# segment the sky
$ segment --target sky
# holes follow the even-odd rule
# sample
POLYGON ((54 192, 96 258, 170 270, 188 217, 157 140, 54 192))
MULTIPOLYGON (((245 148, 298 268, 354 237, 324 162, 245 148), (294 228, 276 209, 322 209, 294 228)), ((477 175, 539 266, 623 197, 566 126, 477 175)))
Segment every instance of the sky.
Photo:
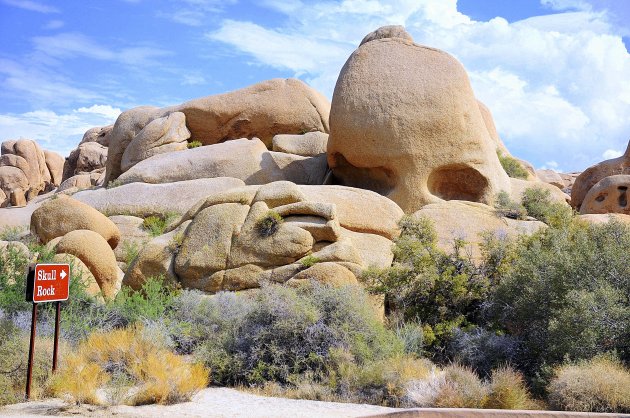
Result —
POLYGON ((445 50, 460 60, 467 69, 475 95, 491 109, 500 135, 512 154, 541 168, 578 172, 597 162, 623 154, 630 136, 630 0, 341 0, 337 1, 273 0, 246 1, 227 0, 0 0, 0 140, 28 138, 37 140, 42 146, 67 156, 88 128, 112 124, 120 112, 139 105, 167 106, 195 98, 234 90, 274 77, 298 77, 331 99, 337 76, 345 61, 366 34, 383 25, 403 24, 416 42, 445 50))

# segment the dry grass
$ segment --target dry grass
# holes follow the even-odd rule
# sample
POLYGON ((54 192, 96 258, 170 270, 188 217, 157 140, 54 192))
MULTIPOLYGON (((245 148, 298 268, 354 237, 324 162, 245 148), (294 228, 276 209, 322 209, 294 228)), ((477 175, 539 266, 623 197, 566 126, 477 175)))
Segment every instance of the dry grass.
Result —
POLYGON ((453 364, 446 367, 443 371, 443 382, 437 391, 436 397, 432 406, 448 408, 482 408, 485 403, 487 394, 487 389, 474 372, 470 368, 456 364, 453 364))
POLYGON ((128 328, 105 332, 95 332, 73 352, 66 357, 62 369, 53 379, 52 388, 55 395, 66 397, 77 403, 127 403, 135 405, 152 403, 167 404, 189 400, 197 391, 207 386, 209 382, 209 373, 202 365, 189 363, 181 356, 176 355, 166 349, 163 343, 144 332, 143 327, 136 326, 128 328), (100 389, 107 395, 98 397, 100 389))
POLYGON ((539 409, 540 407, 531 397, 522 375, 510 367, 505 366, 497 369, 492 372, 491 380, 488 386, 488 393, 484 408, 495 409, 511 409, 516 410, 539 409))
POLYGON ((597 412, 609 412, 626 413, 630 412, 630 371, 626 368, 614 357, 610 355, 600 355, 588 361, 583 361, 576 364, 568 364, 558 367, 555 371, 555 376, 548 388, 550 402, 553 408, 572 411, 597 412))

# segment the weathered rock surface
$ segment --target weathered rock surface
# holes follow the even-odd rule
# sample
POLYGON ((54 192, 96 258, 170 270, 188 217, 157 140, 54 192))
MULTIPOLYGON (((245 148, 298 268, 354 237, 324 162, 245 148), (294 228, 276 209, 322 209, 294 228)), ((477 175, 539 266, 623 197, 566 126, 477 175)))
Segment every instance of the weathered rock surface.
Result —
POLYGON ((104 172, 97 170, 90 173, 82 174, 75 175, 63 181, 57 190, 57 192, 62 192, 67 190, 74 189, 75 191, 82 190, 102 185, 102 181, 104 180, 104 172))
MULTIPOLYGON (((107 167, 107 182, 115 179, 125 171, 121 164, 125 150, 130 143, 155 119, 166 117, 176 111, 184 114, 191 141, 199 141, 206 146, 239 138, 260 138, 269 148, 274 135, 282 133, 289 134, 297 134, 314 130, 328 133, 328 115, 330 106, 326 98, 297 79, 273 79, 242 89, 219 95, 200 98, 179 105, 161 109, 150 107, 142 107, 129 110, 120 115, 111 132, 107 167)), ((155 141, 147 136, 146 141, 155 141)))
POLYGON ((78 174, 87 174, 97 170, 101 170, 106 166, 108 148, 96 142, 86 142, 81 144, 71 152, 68 158, 66 159, 63 170, 63 179, 64 181, 78 174))
POLYGON ((326 157, 322 155, 315 157, 304 157, 296 155, 269 151, 259 139, 240 139, 213 145, 184 150, 179 152, 157 155, 140 162, 119 177, 118 181, 124 184, 138 182, 157 184, 204 178, 227 177, 237 178, 248 184, 266 184, 274 181, 285 180, 300 184, 322 184, 327 170, 326 157))
POLYGON ((24 230, 29 230, 31 217, 32 213, 46 201, 52 197, 54 192, 52 192, 38 196, 31 200, 27 206, 23 207, 0 207, 0 232, 7 228, 20 228, 24 230))
MULTIPOLYGON (((177 250, 167 250, 164 242, 155 245, 156 239, 147 244, 152 250, 143 250, 128 272, 126 281, 138 287, 151 275, 159 271, 166 276, 172 275, 185 287, 211 292, 257 288, 266 281, 285 283, 307 269, 311 271, 310 277, 336 283, 356 282, 356 276, 369 266, 386 267, 392 262, 392 237, 398 234, 396 223, 403 213, 393 202, 373 192, 340 186, 301 186, 284 181, 259 186, 245 186, 210 195, 193 205, 174 227, 183 232, 177 241, 182 243, 177 250), (365 211, 352 210, 352 204, 365 204, 365 211), (168 273, 167 265, 172 266, 170 257, 174 257, 173 273, 168 273), (331 276, 343 273, 341 279, 331 276), (352 275, 352 280, 342 279, 348 275, 352 275), (327 265, 311 269, 319 263, 327 265)), ((302 281, 304 275, 295 278, 302 281)))
POLYGON ((48 200, 33 212, 30 222, 30 226, 31 232, 37 236, 44 244, 52 239, 58 237, 63 236, 74 230, 90 230, 95 232, 105 239, 112 249, 116 247, 120 239, 120 232, 114 223, 101 213, 90 206, 77 200, 64 195, 57 195, 56 198, 48 200))
POLYGON ((566 184, 560 174, 553 170, 547 169, 540 169, 536 171, 537 177, 543 182, 550 184, 562 190, 566 189, 566 184))
POLYGON ((40 194, 54 189, 61 181, 61 171, 60 164, 64 159, 54 152, 42 150, 36 142, 28 139, 15 140, 3 142, 1 146, 0 167, 0 189, 2 193, 0 201, 0 207, 8 206, 12 199, 15 207, 31 200, 40 194))
POLYGON ((321 154, 326 153, 328 138, 328 134, 321 132, 310 132, 303 135, 291 135, 283 134, 274 136, 272 142, 272 151, 299 155, 304 156, 315 156, 321 154))
POLYGON ((128 257, 135 252, 139 252, 143 247, 151 238, 149 232, 142 227, 144 219, 139 217, 123 215, 116 215, 108 217, 119 230, 121 235, 121 239, 114 251, 117 262, 129 262, 128 257))
POLYGON ((630 186, 630 175, 613 175, 604 178, 597 183, 589 190, 582 203, 580 209, 580 214, 595 214, 616 213, 630 215, 630 206, 629 202, 630 196, 629 190, 630 186))
POLYGON ((445 200, 466 200, 490 203, 500 190, 509 190, 509 180, 498 160, 494 143, 490 137, 464 68, 457 60, 445 52, 415 44, 397 34, 396 37, 376 39, 363 44, 350 56, 340 73, 333 96, 330 117, 330 135, 328 143, 328 162, 338 182, 345 185, 373 190, 392 199, 407 213, 414 212, 424 205, 445 200))
POLYGON ((155 184, 133 183, 107 189, 87 190, 73 194, 73 198, 109 215, 124 214, 142 217, 158 214, 166 214, 170 212, 184 213, 199 200, 206 196, 244 185, 243 181, 233 178, 220 177, 216 178, 201 179, 161 184, 155 184))
POLYGON ((497 236, 504 235, 510 237, 525 234, 530 235, 542 228, 548 227, 541 221, 521 221, 498 216, 493 208, 481 203, 458 201, 451 201, 427 205, 412 215, 415 218, 425 217, 433 222, 438 238, 438 246, 446 251, 452 251, 455 239, 463 239, 466 243, 464 250, 470 253, 473 260, 478 261, 482 258, 479 246, 483 241, 482 233, 489 232, 497 236))
POLYGON ((404 27, 400 25, 390 25, 381 27, 374 31, 366 35, 362 40, 359 46, 371 41, 379 39, 390 38, 399 38, 405 41, 412 42, 414 41, 410 34, 406 31, 404 27))
POLYGON ((135 290, 139 290, 148 278, 152 277, 156 278, 161 277, 164 284, 175 286, 179 284, 179 280, 175 274, 174 265, 175 256, 180 249, 186 229, 191 221, 187 221, 174 230, 170 232, 152 239, 143 245, 136 259, 132 261, 128 267, 123 280, 123 284, 129 286, 135 290))
POLYGON ((118 267, 115 256, 107 241, 99 233, 89 230, 77 229, 79 230, 73 230, 64 235, 55 247, 57 254, 63 253, 72 254, 81 260, 87 267, 94 277, 100 288, 103 295, 106 299, 110 299, 114 297, 120 289, 122 281, 122 276, 118 267))
POLYGON ((609 213, 605 214, 582 214, 577 216, 582 221, 594 224, 601 224, 613 221, 621 222, 630 226, 630 215, 623 214, 617 213, 609 213))
POLYGON ((617 158, 606 160, 586 169, 576 178, 571 191, 571 205, 576 209, 581 211, 581 206, 586 196, 593 186, 606 177, 614 175, 630 175, 630 141, 624 155, 617 158))
POLYGON ((553 202, 566 203, 570 203, 570 196, 563 192, 558 188, 550 184, 541 181, 533 182, 521 179, 514 178, 510 178, 511 188, 511 196, 512 200, 518 203, 521 203, 523 193, 530 188, 538 188, 550 191, 550 197, 553 202))
POLYGON ((58 253, 53 256, 52 263, 68 263, 71 267, 72 275, 81 279, 82 283, 85 287, 85 290, 88 295, 95 296, 102 292, 100 287, 94 276, 86 264, 77 257, 71 254, 63 253, 58 253))

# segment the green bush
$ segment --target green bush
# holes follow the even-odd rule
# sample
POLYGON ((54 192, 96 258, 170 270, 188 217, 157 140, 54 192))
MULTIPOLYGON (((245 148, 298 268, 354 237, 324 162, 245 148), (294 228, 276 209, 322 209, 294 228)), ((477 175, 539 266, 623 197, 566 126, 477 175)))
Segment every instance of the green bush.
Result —
POLYGON ((522 205, 525 209, 528 215, 548 224, 554 226, 560 226, 565 225, 572 220, 572 209, 567 205, 560 202, 552 202, 550 190, 534 187, 524 190, 522 197, 522 205))
POLYGON ((400 316, 406 321, 417 321, 423 324, 424 344, 434 356, 443 352, 447 341, 456 329, 469 326, 476 321, 479 305, 484 299, 488 289, 488 280, 478 273, 477 267, 469 260, 459 254, 456 247, 452 254, 448 254, 437 248, 435 231, 430 221, 423 218, 417 220, 410 217, 404 217, 399 224, 402 232, 395 242, 393 267, 385 269, 368 269, 361 278, 372 292, 385 295, 388 311, 400 316))
POLYGON ((495 207, 497 215, 513 219, 517 219, 520 220, 525 219, 527 215, 527 211, 524 206, 513 201, 508 193, 504 191, 500 191, 497 195, 495 199, 495 207))
POLYGON ((148 231, 151 237, 156 237, 164 234, 167 228, 175 219, 178 215, 175 213, 168 213, 166 214, 152 215, 145 218, 141 226, 147 231, 148 231))
POLYGON ((572 411, 595 412, 630 413, 630 370, 622 365, 612 354, 599 355, 588 361, 581 361, 574 364, 568 363, 556 368, 554 372, 554 376, 548 388, 550 405, 556 409, 572 411))
POLYGON ((196 140, 195 140, 187 143, 187 148, 190 149, 199 147, 203 145, 200 141, 196 140))
POLYGON ((300 260, 300 263, 304 268, 308 268, 313 266, 321 261, 318 257, 311 255, 309 255, 300 260))
POLYGON ((283 219, 276 211, 270 210, 267 214, 257 221, 256 228, 259 233, 261 237, 268 237, 274 234, 278 229, 280 225, 283 221, 283 219))
POLYGON ((497 283, 488 302, 488 313, 495 325, 521 341, 517 362, 530 378, 539 377, 536 389, 541 394, 548 378, 543 373, 546 367, 561 364, 566 357, 573 359, 588 359, 600 353, 616 350, 624 361, 630 361, 630 349, 627 343, 630 339, 630 265, 627 261, 627 252, 630 247, 630 227, 614 221, 601 225, 590 225, 574 220, 567 225, 560 227, 552 227, 520 240, 514 249, 516 255, 495 279, 497 283))
POLYGON ((497 151, 497 155, 501 164, 501 165, 509 177, 522 179, 526 179, 530 176, 528 172, 518 160, 508 155, 504 155, 499 151, 497 151))
POLYGON ((222 384, 262 384, 266 381, 275 381, 288 385, 294 377, 309 372, 322 380, 331 366, 331 349, 341 348, 348 352, 356 364, 362 364, 402 353, 402 344, 391 331, 387 331, 377 317, 365 293, 358 287, 335 288, 319 286, 298 290, 277 285, 270 285, 263 288, 254 296, 241 296, 230 293, 220 293, 210 299, 201 299, 193 309, 188 302, 185 310, 175 307, 174 316, 191 327, 187 332, 195 337, 196 343, 187 342, 186 347, 197 346, 196 353, 212 371, 213 381, 222 384))

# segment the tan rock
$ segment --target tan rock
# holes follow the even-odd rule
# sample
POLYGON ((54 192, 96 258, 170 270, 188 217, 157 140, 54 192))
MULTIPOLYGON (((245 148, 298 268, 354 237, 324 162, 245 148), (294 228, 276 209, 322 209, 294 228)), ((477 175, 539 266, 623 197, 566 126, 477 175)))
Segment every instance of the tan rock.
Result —
POLYGON ((100 170, 105 168, 107 159, 108 148, 97 142, 86 142, 80 144, 77 148, 72 151, 64 163, 63 174, 63 182, 75 175, 90 173, 96 170, 100 170))
POLYGON ((629 202, 630 194, 628 190, 630 187, 630 175, 612 175, 604 178, 594 185, 590 190, 584 199, 580 209, 580 214, 593 214, 616 213, 630 215, 630 206, 629 202))
POLYGON ((120 232, 121 238, 119 243, 114 251, 117 261, 122 262, 129 262, 130 255, 141 250, 151 238, 149 232, 142 227, 144 219, 139 217, 122 215, 116 215, 108 217, 116 226, 120 232))
POLYGON ((328 139, 328 134, 321 132, 311 132, 301 135, 292 135, 282 134, 274 136, 272 142, 272 150, 278 152, 294 154, 304 156, 315 156, 326 152, 328 139))
POLYGON ((9 198, 6 194, 1 188, 0 191, 0 208, 3 208, 9 205, 10 204, 9 199, 9 198))
MULTIPOLYGON (((52 192, 47 194, 41 195, 31 200, 27 206, 18 208, 12 207, 3 207, 0 203, 0 232, 6 228, 21 228, 25 230, 29 230, 32 213, 54 194, 52 192)), ((6 204, 9 203, 7 198, 6 204)))
POLYGON ((249 210, 249 206, 232 203, 226 203, 205 208, 197 214, 188 228, 180 249, 175 260, 175 272, 185 287, 194 288, 202 290, 208 289, 211 283, 210 276, 214 273, 226 269, 232 245, 233 236, 239 232, 245 220, 249 210))
POLYGON ((85 132, 80 144, 91 142, 96 142, 108 148, 109 144, 109 135, 114 125, 108 125, 108 126, 92 128, 85 132))
POLYGON ((414 212, 425 204, 447 200, 467 200, 491 203, 499 190, 509 190, 509 180, 502 168, 472 90, 465 70, 457 60, 445 52, 415 44, 409 40, 397 37, 376 39, 361 45, 349 58, 340 73, 333 96, 330 120, 331 130, 327 150, 329 166, 340 184, 373 190, 392 199, 407 213, 414 212))
POLYGON ((393 259, 393 254, 392 250, 394 245, 392 241, 382 236, 373 234, 353 232, 342 227, 341 237, 349 239, 358 252, 361 258, 360 264, 364 268, 374 267, 379 268, 386 268, 391 266, 393 259))
POLYGON ((536 171, 537 177, 543 182, 553 185, 561 190, 565 189, 566 185, 563 179, 560 174, 553 170, 547 169, 540 169, 536 171))
POLYGON ((132 140, 125 149, 121 162, 121 170, 124 172, 139 162, 155 155, 187 149, 187 139, 190 138, 190 132, 186 126, 185 114, 178 112, 174 112, 163 117, 155 119, 148 123, 132 140))
POLYGON ((611 221, 615 221, 620 222, 626 224, 630 226, 630 215, 623 214, 617 213, 608 213, 606 214, 588 214, 578 215, 578 219, 582 221, 587 222, 593 224, 602 224, 607 223, 611 221))
POLYGON ((259 224, 268 214, 270 208, 263 202, 256 202, 251 207, 241 229, 232 240, 232 244, 226 268, 234 268, 249 264, 265 267, 272 267, 282 265, 291 264, 309 252, 314 244, 313 238, 309 232, 292 223, 279 223, 277 231, 267 236, 260 233, 259 224))
POLYGON ((404 214, 400 207, 392 201, 372 191, 342 186, 299 186, 309 202, 333 203, 336 207, 336 213, 341 226, 352 231, 380 235, 387 238, 392 239, 399 235, 398 222, 404 214))
POLYGON ((512 237, 524 234, 530 235, 547 226, 539 221, 524 221, 511 219, 498 216, 493 208, 480 203, 460 201, 451 201, 427 205, 412 215, 416 219, 423 217, 431 220, 438 237, 438 247, 446 251, 452 251, 455 239, 462 239, 467 243, 463 249, 462 255, 470 254, 474 261, 481 261, 480 245, 483 241, 481 234, 488 232, 498 236, 505 235, 512 237))
POLYGON ((11 206, 16 207, 21 207, 26 206, 27 203, 25 193, 21 188, 16 188, 11 191, 10 200, 10 202, 11 206))
POLYGON ((316 157, 306 157, 290 154, 269 152, 261 141, 256 138, 252 140, 242 139, 234 140, 219 144, 184 150, 179 152, 156 155, 135 165, 119 177, 118 181, 124 184, 136 182, 158 184, 202 178, 229 177, 241 179, 247 184, 266 184, 276 181, 285 180, 300 184, 322 184, 327 170, 326 160, 323 155, 316 157))
POLYGON ((82 174, 75 175, 63 181, 57 190, 57 192, 60 192, 71 189, 76 188, 76 191, 81 190, 88 189, 93 187, 97 185, 98 181, 101 176, 101 173, 95 172, 90 173, 82 174))
POLYGON ((153 184, 133 183, 107 189, 86 190, 74 194, 73 198, 95 208, 99 211, 108 215, 121 214, 127 214, 140 217, 145 217, 155 214, 184 213, 193 205, 206 196, 220 193, 244 185, 242 180, 231 178, 213 178, 209 179, 200 179, 163 184, 153 184))
POLYGON ((390 38, 399 38, 405 41, 413 42, 413 39, 408 33, 403 26, 397 25, 390 25, 381 27, 374 31, 366 35, 361 41, 360 46, 368 42, 379 39, 390 38))
POLYGON ((116 262, 115 256, 107 241, 98 233, 90 230, 85 230, 80 229, 73 230, 64 235, 57 245, 56 248, 57 253, 66 253, 71 254, 79 258, 87 267, 94 277, 100 288, 103 295, 106 299, 112 299, 120 289, 122 278, 118 276, 120 270, 116 262))
MULTIPOLYGON (((28 181, 27 201, 36 196, 41 192, 46 190, 51 181, 51 177, 46 164, 45 155, 43 151, 35 141, 23 139, 12 141, 6 141, 1 144, 2 154, 5 159, 7 154, 12 154, 25 160, 27 164, 26 167, 20 164, 18 167, 23 171, 28 181)), ((6 159, 0 163, 0 165, 6 165, 6 159)))
POLYGON ((569 173, 559 173, 559 174, 563 181, 565 185, 564 192, 570 195, 572 194, 572 189, 576 179, 582 173, 578 172, 573 172, 569 173))
POLYGON ((253 202, 257 202, 261 201, 266 203, 269 208, 274 208, 280 206, 304 201, 306 198, 296 184, 288 181, 276 181, 259 187, 253 200, 253 202))
POLYGON ((624 154, 620 157, 604 161, 588 168, 578 175, 573 185, 571 192, 571 205, 578 210, 581 210, 581 206, 587 194, 594 185, 604 178, 614 175, 630 175, 630 141, 624 154))
POLYGON ((127 285, 136 290, 140 290, 148 278, 153 277, 162 277, 165 284, 175 286, 180 282, 175 272, 175 257, 183 241, 185 232, 190 223, 190 220, 169 233, 153 238, 142 246, 137 258, 131 262, 127 269, 123 281, 123 285, 127 285))
POLYGON ((296 275, 287 282, 287 285, 292 286, 300 286, 307 285, 310 280, 336 287, 341 287, 349 285, 357 285, 358 282, 354 274, 349 270, 338 263, 330 262, 325 262, 321 263, 318 263, 296 275))
POLYGON ((270 147, 274 135, 281 133, 296 134, 313 130, 328 132, 328 115, 330 106, 323 96, 300 81, 293 79, 273 79, 239 90, 224 94, 195 99, 177 106, 160 109, 148 107, 135 108, 122 113, 117 120, 110 135, 110 147, 108 158, 107 182, 117 178, 123 171, 120 165, 124 150, 136 135, 149 123, 154 119, 163 117, 174 112, 182 112, 186 118, 186 124, 191 133, 191 141, 199 141, 206 146, 240 138, 259 138, 270 147))
POLYGON ((501 139, 497 131, 492 114, 490 110, 485 104, 478 100, 477 99, 477 103, 483 119, 484 124, 488 132, 496 150, 504 155, 511 155, 509 151, 501 139))
POLYGON ((27 177, 21 169, 13 166, 0 166, 0 190, 2 190, 5 196, 6 206, 9 202, 12 191, 15 189, 29 190, 29 183, 27 177))
POLYGON ((56 237, 63 236, 71 231, 78 230, 89 230, 94 231, 101 235, 109 244, 111 248, 116 248, 120 238, 120 233, 116 225, 105 216, 93 208, 77 200, 64 195, 57 195, 58 197, 49 200, 43 204, 33 212, 30 223, 30 228, 32 233, 38 236, 41 241, 45 243, 56 237))
POLYGON ((52 185, 57 186, 61 185, 63 174, 63 170, 65 159, 60 155, 54 152, 48 150, 44 150, 45 159, 47 168, 50 174, 51 180, 52 185))
MULTIPOLYGON (((70 264, 71 276, 80 278, 82 284, 85 288, 85 290, 88 295, 95 296, 99 295, 101 291, 100 287, 94 276, 84 262, 74 255, 65 253, 58 253, 53 256, 52 261, 54 263, 66 263, 70 264)), ((58 238, 61 240, 62 236, 58 238)))
POLYGON ((511 188, 511 193, 510 193, 512 200, 518 203, 521 203, 523 193, 530 188, 538 188, 550 191, 550 197, 553 202, 564 203, 570 203, 570 197, 565 193, 556 187, 550 184, 539 181, 535 182, 514 178, 510 178, 511 188))

